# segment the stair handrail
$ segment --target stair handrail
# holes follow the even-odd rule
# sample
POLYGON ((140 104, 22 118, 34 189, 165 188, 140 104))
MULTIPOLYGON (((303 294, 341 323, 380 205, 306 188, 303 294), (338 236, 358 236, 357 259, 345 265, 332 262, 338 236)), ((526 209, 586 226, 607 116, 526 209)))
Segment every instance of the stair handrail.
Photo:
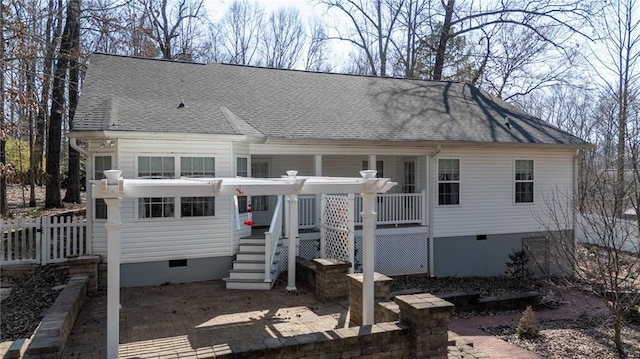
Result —
POLYGON ((265 277, 264 282, 271 282, 271 266, 275 257, 277 245, 282 233, 282 218, 283 196, 278 196, 278 200, 274 212, 269 229, 265 234, 265 277))

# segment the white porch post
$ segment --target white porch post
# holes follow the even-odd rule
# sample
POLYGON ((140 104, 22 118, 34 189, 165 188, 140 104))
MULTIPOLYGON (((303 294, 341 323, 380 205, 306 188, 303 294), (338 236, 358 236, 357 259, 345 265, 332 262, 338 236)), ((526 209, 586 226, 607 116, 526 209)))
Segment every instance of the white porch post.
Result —
POLYGON ((288 234, 289 238, 288 261, 288 284, 286 288, 289 291, 293 291, 297 290, 295 278, 296 274, 296 262, 297 248, 296 244, 298 235, 298 195, 293 194, 288 196, 289 217, 288 219, 289 227, 288 234))
POLYGON ((105 225, 107 232, 108 251, 107 256, 108 260, 107 275, 107 359, 113 359, 118 358, 119 335, 120 283, 121 232, 121 215, 120 210, 121 198, 104 198, 107 205, 107 222, 105 225))
MULTIPOLYGON (((363 204, 363 210, 361 214, 363 222, 362 228, 363 234, 363 290, 362 295, 363 309, 362 325, 370 325, 374 324, 374 274, 375 258, 374 260, 375 238, 376 212, 375 213, 376 191, 361 193, 363 204)), ((360 172, 364 178, 375 179, 376 171, 369 170, 360 172)))
POLYGON ((368 162, 368 166, 367 170, 377 170, 377 159, 376 155, 369 155, 368 162))
POLYGON ((121 231, 121 214, 120 207, 123 194, 123 181, 120 177, 122 171, 118 170, 108 170, 104 172, 106 179, 106 195, 104 199, 107 206, 107 222, 105 225, 107 232, 107 245, 108 243, 107 253, 107 359, 118 359, 119 334, 120 286, 121 231))
MULTIPOLYGON (((318 228, 321 224, 322 213, 322 194, 316 194, 315 199, 315 219, 316 225, 318 228)), ((314 176, 318 177, 322 177, 322 155, 314 155, 314 176)))

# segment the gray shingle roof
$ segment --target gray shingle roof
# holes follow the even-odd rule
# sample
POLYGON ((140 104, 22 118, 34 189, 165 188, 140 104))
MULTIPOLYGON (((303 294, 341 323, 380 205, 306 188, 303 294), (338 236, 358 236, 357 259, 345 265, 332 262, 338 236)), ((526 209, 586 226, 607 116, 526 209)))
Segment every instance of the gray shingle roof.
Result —
POLYGON ((499 99, 486 94, 469 84, 395 79, 272 69, 222 64, 194 64, 97 54, 92 54, 76 115, 74 131, 130 131, 219 134, 239 134, 278 139, 315 140, 416 141, 491 143, 529 143, 583 145, 584 141, 525 113, 499 99), (185 107, 177 108, 182 101, 185 107))

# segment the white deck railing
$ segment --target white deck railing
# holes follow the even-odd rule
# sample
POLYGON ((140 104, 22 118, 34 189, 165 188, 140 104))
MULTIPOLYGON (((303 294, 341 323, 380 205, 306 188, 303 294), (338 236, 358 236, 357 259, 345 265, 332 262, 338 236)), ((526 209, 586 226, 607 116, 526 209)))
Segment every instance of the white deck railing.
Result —
POLYGON ((268 232, 265 232, 265 265, 264 270, 265 282, 271 282, 272 279, 271 272, 272 265, 274 261, 278 242, 280 239, 282 232, 282 218, 283 196, 278 196, 278 200, 276 206, 268 232))
POLYGON ((31 218, 12 220, 0 220, 0 263, 5 264, 28 263, 44 264, 64 262, 68 257, 88 254, 90 246, 86 238, 86 219, 82 217, 60 216, 62 217, 51 217, 31 218))
MULTIPOLYGON (((381 194, 377 196, 377 224, 391 225, 406 224, 411 224, 426 225, 425 195, 425 191, 418 193, 391 193, 381 194)), ((301 195, 299 198, 299 228, 310 228, 319 227, 317 223, 318 216, 317 214, 316 197, 312 195, 301 195)), ((355 202, 354 221, 356 225, 362 225, 362 220, 360 214, 362 211, 362 199, 359 195, 355 195, 355 202)))

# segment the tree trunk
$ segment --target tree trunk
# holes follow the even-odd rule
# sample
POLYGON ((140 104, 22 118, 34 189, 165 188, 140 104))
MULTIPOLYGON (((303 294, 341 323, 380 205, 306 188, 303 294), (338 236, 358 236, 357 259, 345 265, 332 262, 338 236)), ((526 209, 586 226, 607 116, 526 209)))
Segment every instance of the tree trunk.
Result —
POLYGON ((47 145, 47 152, 46 171, 48 178, 46 190, 45 208, 58 208, 62 207, 60 191, 60 165, 62 128, 65 94, 65 89, 66 77, 69 61, 72 40, 71 36, 79 11, 75 6, 79 5, 77 1, 70 1, 67 10, 67 15, 54 75, 53 83, 52 102, 49 124, 49 129, 47 145))
POLYGON ((442 74, 446 55, 447 45, 450 35, 452 17, 454 5, 455 0, 448 0, 445 10, 445 17, 444 22, 442 26, 437 49, 433 75, 431 79, 438 81, 442 80, 442 74))
MULTIPOLYGON (((3 0, 0 0, 0 24, 2 24, 2 31, 0 31, 0 165, 4 165, 6 162, 6 139, 3 133, 5 129, 5 123, 4 110, 5 104, 4 100, 5 88, 5 49, 4 26, 4 9, 5 5, 3 0)), ((6 177, 0 172, 0 216, 5 218, 8 214, 7 195, 7 188, 6 177)))
POLYGON ((621 319, 622 313, 614 314, 613 322, 614 336, 614 341, 619 358, 626 358, 627 356, 625 351, 623 342, 621 338, 621 325, 622 327, 621 319))
MULTIPOLYGON (((68 91, 69 107, 68 105, 69 130, 73 130, 75 111, 78 103, 80 68, 79 60, 80 56, 80 24, 79 20, 80 4, 80 0, 70 0, 70 7, 72 3, 75 11, 73 25, 70 36, 71 41, 69 69, 69 86, 68 91)), ((69 203, 81 203, 80 188, 80 155, 69 143, 68 154, 69 152, 68 165, 68 170, 66 194, 63 201, 69 203)))

